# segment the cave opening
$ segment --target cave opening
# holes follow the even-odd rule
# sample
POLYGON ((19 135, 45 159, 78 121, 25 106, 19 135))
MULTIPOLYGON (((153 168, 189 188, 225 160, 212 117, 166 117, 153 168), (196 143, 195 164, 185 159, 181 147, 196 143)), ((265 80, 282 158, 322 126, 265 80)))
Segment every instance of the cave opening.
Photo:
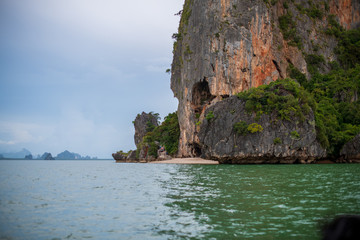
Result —
POLYGON ((202 153, 202 151, 201 146, 197 143, 193 142, 195 143, 190 144, 190 146, 192 150, 192 155, 195 157, 201 157, 202 153))
POLYGON ((205 77, 203 80, 197 83, 193 86, 192 97, 191 105, 194 110, 196 114, 201 114, 202 111, 204 106, 210 103, 215 97, 210 92, 209 86, 207 81, 205 77))

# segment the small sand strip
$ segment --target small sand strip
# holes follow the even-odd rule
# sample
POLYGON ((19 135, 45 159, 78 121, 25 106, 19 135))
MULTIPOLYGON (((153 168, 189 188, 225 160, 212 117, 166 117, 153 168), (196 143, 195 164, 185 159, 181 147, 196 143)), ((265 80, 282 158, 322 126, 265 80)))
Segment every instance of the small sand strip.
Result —
POLYGON ((193 164, 210 165, 215 165, 220 163, 217 161, 201 159, 202 158, 174 158, 170 160, 156 161, 150 163, 159 164, 193 164))

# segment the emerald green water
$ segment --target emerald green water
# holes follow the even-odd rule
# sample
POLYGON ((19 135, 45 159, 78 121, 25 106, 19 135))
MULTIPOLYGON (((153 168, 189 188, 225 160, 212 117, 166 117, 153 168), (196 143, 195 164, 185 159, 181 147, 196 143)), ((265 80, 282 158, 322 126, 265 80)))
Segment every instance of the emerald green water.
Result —
POLYGON ((193 235, 191 222, 179 221, 181 225, 173 234, 177 236, 191 236, 195 238, 213 239, 319 239, 319 231, 324 219, 330 219, 338 214, 360 214, 360 165, 235 165, 222 165, 218 166, 185 166, 179 167, 172 174, 171 180, 163 186, 169 190, 167 205, 171 207, 174 219, 188 215, 193 217, 200 228, 193 235))
POLYGON ((360 164, 328 165, 177 165, 155 164, 117 164, 112 161, 0 161, 0 239, 27 239, 31 240, 54 239, 206 239, 274 239, 278 240, 299 239, 320 239, 319 228, 324 221, 340 214, 360 214, 360 164))

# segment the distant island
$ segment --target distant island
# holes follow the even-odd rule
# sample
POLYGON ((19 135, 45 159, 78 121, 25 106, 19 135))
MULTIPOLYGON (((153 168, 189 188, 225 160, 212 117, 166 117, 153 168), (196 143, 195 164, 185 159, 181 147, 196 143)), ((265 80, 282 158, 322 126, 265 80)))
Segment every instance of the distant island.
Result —
POLYGON ((46 152, 41 155, 34 156, 30 151, 24 148, 21 151, 17 152, 4 153, 0 153, 0 159, 5 160, 5 159, 16 160, 98 160, 98 158, 96 157, 92 157, 87 155, 85 156, 81 156, 80 154, 72 152, 66 150, 58 154, 54 157, 51 153, 47 152, 46 152))

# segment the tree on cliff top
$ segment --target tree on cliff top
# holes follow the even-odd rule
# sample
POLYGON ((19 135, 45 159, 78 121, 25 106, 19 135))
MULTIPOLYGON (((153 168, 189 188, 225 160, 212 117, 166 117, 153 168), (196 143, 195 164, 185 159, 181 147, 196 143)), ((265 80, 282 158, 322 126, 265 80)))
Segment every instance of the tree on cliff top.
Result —
POLYGON ((178 150, 179 139, 180 135, 180 131, 177 114, 176 112, 168 114, 164 119, 160 126, 156 127, 153 131, 147 133, 144 137, 142 141, 138 146, 138 152, 142 148, 145 143, 149 146, 148 155, 152 156, 157 157, 157 152, 159 145, 165 146, 165 149, 169 155, 175 155, 178 150))

